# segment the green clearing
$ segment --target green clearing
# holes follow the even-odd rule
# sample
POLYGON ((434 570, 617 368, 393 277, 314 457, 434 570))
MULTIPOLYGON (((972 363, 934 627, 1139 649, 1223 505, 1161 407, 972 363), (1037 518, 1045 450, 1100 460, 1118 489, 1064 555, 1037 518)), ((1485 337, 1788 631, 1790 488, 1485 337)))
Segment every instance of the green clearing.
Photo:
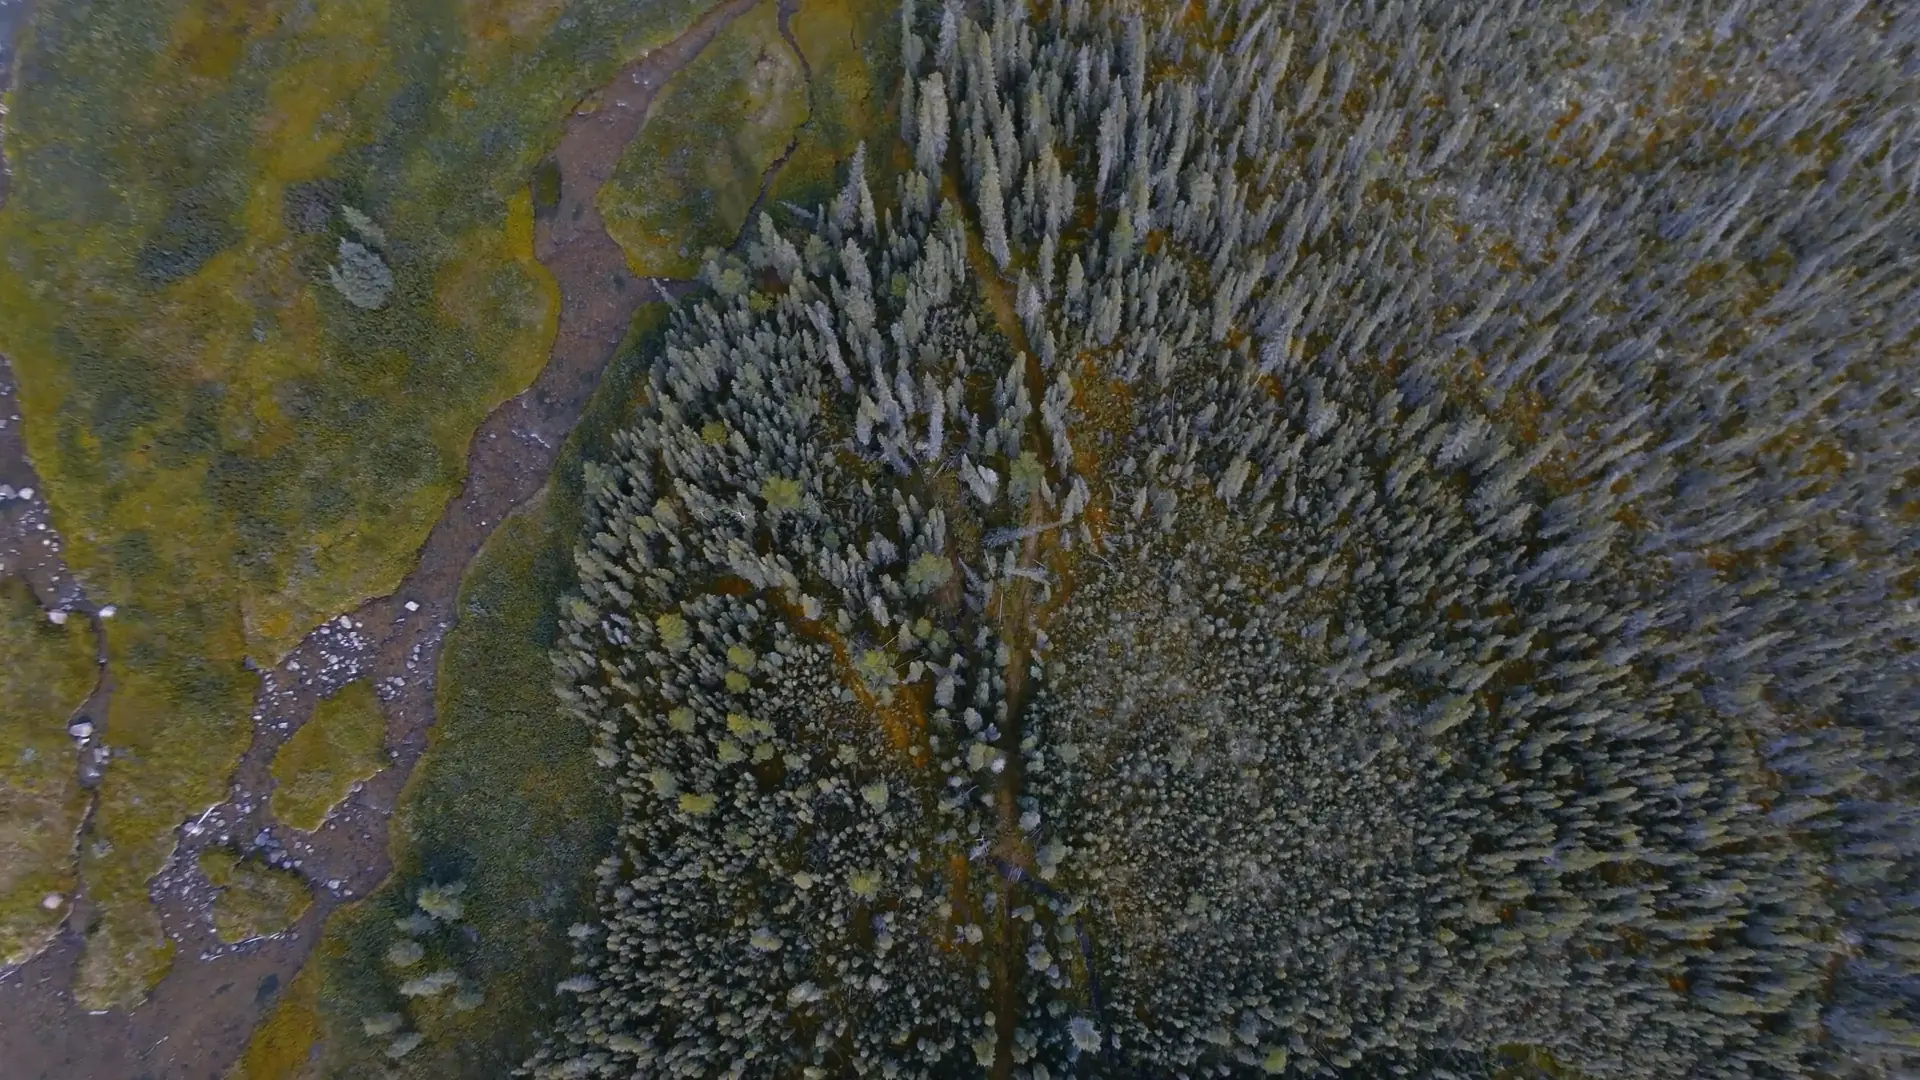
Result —
POLYGON ((437 719, 429 748, 408 782, 392 832, 395 872, 377 892, 332 916, 300 980, 313 979, 312 1003, 290 996, 255 1034, 238 1075, 263 1080, 320 1045, 320 1076, 501 1075, 527 1056, 571 955, 565 928, 591 914, 591 869, 611 844, 616 812, 583 733, 558 720, 549 649, 556 633, 558 599, 575 585, 572 553, 580 516, 583 459, 601 455, 638 394, 644 361, 664 320, 665 306, 648 306, 563 450, 547 492, 504 521, 469 568, 438 672, 437 719), (457 918, 433 918, 421 904, 421 890, 459 883, 457 918), (440 971, 453 972, 455 983, 438 992, 408 997, 401 987, 440 971), (412 1031, 422 1041, 400 1060, 389 1057, 397 1038, 412 1031), (419 944, 419 958, 400 966, 409 953, 408 940, 419 944))
POLYGON ((610 181, 602 188, 597 202, 609 233, 622 246, 636 275, 691 278, 699 269, 706 248, 731 246, 758 196, 764 173, 786 150, 807 118, 808 98, 805 70, 781 34, 774 0, 763 0, 736 20, 661 90, 638 137, 626 148, 610 181))
POLYGON ((533 259, 529 173, 550 150, 570 106, 643 51, 671 39, 705 7, 697 0, 650 0, 638 13, 620 0, 344 0, 319 6, 294 0, 103 0, 38 8, 24 42, 6 130, 15 183, 0 220, 0 343, 19 375, 26 438, 75 569, 99 600, 119 606, 106 642, 117 687, 107 725, 114 751, 80 869, 98 909, 76 992, 89 1007, 134 1001, 164 970, 170 953, 146 899, 146 882, 167 858, 179 822, 218 799, 248 736, 246 717, 255 681, 244 659, 272 662, 318 621, 393 587, 462 476, 467 439, 483 415, 529 382, 544 362, 559 306, 554 284, 533 259), (353 305, 329 281, 344 239, 366 245, 391 272, 391 289, 372 310, 353 305))
POLYGON ((319 827, 331 809, 345 797, 352 785, 373 775, 387 763, 383 753, 386 718, 371 685, 357 680, 317 703, 312 716, 277 752, 270 768, 276 783, 271 802, 275 818, 295 829, 311 831, 319 827))
POLYGON ((841 182, 840 170, 863 139, 880 149, 896 148, 887 88, 898 79, 898 7, 882 0, 801 0, 787 27, 806 62, 804 66, 781 35, 776 4, 767 0, 740 17, 662 90, 639 137, 628 148, 597 201, 608 230, 624 250, 635 274, 687 278, 697 274, 707 248, 728 248, 741 233, 770 167, 787 155, 768 188, 768 209, 785 200, 811 208, 830 198, 841 182))
POLYGON ((503 523, 471 568, 462 590, 459 622, 448 634, 440 675, 439 716, 431 749, 415 771, 394 824, 396 873, 377 893, 331 920, 320 948, 321 996, 330 1076, 377 1069, 395 1035, 368 1036, 364 1019, 395 1012, 426 1040, 404 1060, 412 1075, 460 1075, 517 1062, 533 1012, 546 998, 566 955, 564 929, 579 913, 587 873, 607 841, 612 807, 597 781, 585 738, 556 728, 547 647, 554 633, 554 602, 569 580, 570 554, 542 499, 503 523), (425 918, 411 936, 395 925, 418 912, 421 889, 462 882, 457 920, 425 918), (439 993, 408 998, 400 987, 440 969, 457 973, 461 984, 439 993), (424 955, 403 967, 390 961, 390 949, 416 939, 424 955), (454 1008, 459 988, 471 985, 484 993, 477 1009, 454 1008))
POLYGON ((66 901, 72 892, 75 838, 87 801, 77 782, 74 745, 66 723, 93 688, 97 675, 94 639, 84 619, 72 618, 58 626, 47 618, 27 583, 17 578, 0 578, 0 964, 15 964, 40 948, 66 915, 66 901), (41 901, 56 892, 62 901, 50 909, 41 901))
MULTIPOLYGON (((905 150, 898 137, 891 90, 899 80, 899 6, 884 0, 802 0, 788 27, 811 69, 809 117, 797 145, 768 192, 770 207, 784 201, 811 208, 828 201, 843 182, 841 167, 864 139, 871 154, 885 154, 905 150)), ((885 201, 893 194, 888 184, 876 184, 875 199, 885 201)), ((890 175, 873 161, 868 168, 869 178, 890 175)))
POLYGON ((311 904, 311 896, 298 875, 244 859, 229 850, 209 850, 199 856, 200 869, 217 891, 214 902, 213 917, 217 935, 223 942, 234 943, 281 932, 291 926, 311 904))
POLYGON ((308 964, 292 981, 254 1031, 247 1048, 226 1074, 226 1080, 310 1080, 315 1074, 315 1049, 317 1013, 318 966, 308 964))

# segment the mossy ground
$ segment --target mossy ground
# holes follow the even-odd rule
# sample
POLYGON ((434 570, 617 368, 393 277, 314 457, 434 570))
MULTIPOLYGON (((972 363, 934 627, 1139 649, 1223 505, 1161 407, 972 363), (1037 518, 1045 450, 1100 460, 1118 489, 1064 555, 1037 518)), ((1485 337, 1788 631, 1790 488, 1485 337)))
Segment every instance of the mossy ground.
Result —
POLYGON ((318 1025, 317 1000, 319 968, 308 964, 291 983, 256 1029, 242 1057, 229 1070, 226 1080, 307 1080, 316 1075, 315 1045, 318 1025))
POLYGON ((223 942, 234 943, 285 931, 311 904, 311 896, 297 874, 245 859, 229 851, 211 850, 200 854, 199 861, 201 871, 216 889, 213 912, 216 933, 223 942))
POLYGON ((121 609, 107 636, 116 689, 106 729, 113 751, 80 869, 98 909, 76 993, 90 1006, 134 1001, 164 970, 169 952, 145 893, 182 820, 217 800, 247 737, 248 658, 271 662, 319 620, 394 586, 461 477, 469 435, 490 408, 528 383, 544 361, 559 306, 554 284, 533 259, 529 172, 549 148, 570 105, 644 50, 669 40, 703 8, 697 0, 658 0, 636 13, 612 0, 550 3, 348 0, 338 3, 104 0, 81 8, 42 6, 26 38, 7 120, 13 192, 0 218, 0 342, 18 373, 27 441, 75 569, 96 597, 121 609), (347 225, 342 206, 365 212, 387 239, 374 245, 394 271, 394 293, 380 310, 353 308, 326 281, 347 225))
MULTIPOLYGON (((893 91, 899 72, 899 6, 884 0, 803 0, 789 20, 789 29, 811 69, 808 120, 794 149, 767 192, 769 207, 784 201, 811 208, 830 200, 843 180, 842 167, 863 140, 872 155, 905 150, 897 137, 893 91)), ((869 167, 868 176, 883 175, 877 161, 869 167)), ((881 184, 875 199, 891 195, 881 184)))
POLYGON ((369 1038, 360 1028, 363 1018, 396 1011, 428 1039, 405 1062, 418 1075, 468 1074, 477 1067, 511 1065, 521 1052, 529 1015, 559 976, 541 977, 564 961, 565 926, 575 918, 584 877, 606 840, 610 816, 583 739, 563 738, 554 730, 547 645, 553 632, 553 605, 569 570, 568 547, 559 543, 543 501, 504 522, 472 567, 462 591, 460 621, 449 634, 440 677, 440 714, 432 747, 410 783, 395 829, 396 873, 378 893, 330 922, 319 958, 329 1074, 353 1075, 379 1061, 389 1040, 369 1038), (412 912, 420 887, 464 881, 462 918, 418 936, 427 956, 403 971, 386 962, 387 950, 406 936, 394 924, 412 912), (442 968, 457 971, 486 994, 479 1008, 463 1013, 450 1007, 451 994, 408 999, 397 992, 405 980, 442 968))
MULTIPOLYGON (((564 452, 546 494, 503 523, 471 566, 460 594, 459 619, 446 639, 438 680, 438 715, 432 742, 405 791, 393 834, 396 872, 379 891, 329 920, 308 972, 317 980, 317 1013, 310 1022, 323 1042, 322 1075, 500 1075, 524 1058, 570 955, 565 929, 590 912, 590 870, 611 842, 615 811, 582 733, 559 721, 553 704, 551 659, 558 598, 574 586, 572 552, 579 514, 582 449, 598 454, 633 401, 646 342, 664 311, 658 305, 642 311, 635 337, 622 349, 564 452), (417 913, 420 888, 462 881, 460 919, 436 922, 410 935, 394 924, 417 913), (457 972, 462 986, 437 995, 406 998, 399 989, 408 980, 441 969, 457 972), (401 969, 389 962, 389 948, 411 935, 424 948, 420 961, 401 969), (397 1063, 385 1054, 399 1031, 417 1031, 425 1041, 397 1063), (368 1035, 362 1021, 389 1013, 404 1017, 404 1027, 385 1035, 368 1035), (456 1008, 460 987, 481 991, 478 1007, 456 1008)), ((248 1055, 263 1059, 295 1021, 262 1026, 248 1055)))
POLYGON ((697 273, 706 248, 731 246, 759 195, 765 171, 785 153, 808 114, 807 81, 801 61, 782 36, 774 0, 762 0, 727 27, 698 58, 673 77, 654 102, 645 127, 624 152, 612 179, 602 188, 598 203, 609 234, 622 246, 635 273, 684 279, 697 273))
POLYGON ((304 832, 317 829, 333 806, 346 796, 353 783, 374 775, 386 762, 382 752, 386 722, 377 697, 368 683, 356 680, 317 703, 312 716, 277 752, 270 768, 276 783, 271 803, 276 820, 304 832))
POLYGON ((97 675, 94 639, 84 619, 71 618, 62 626, 49 621, 26 582, 16 578, 0 578, 0 965, 19 962, 42 945, 64 917, 73 885, 74 839, 85 809, 85 794, 78 786, 73 742, 66 723, 94 686, 97 675), (63 902, 50 909, 41 902, 55 892, 63 902))
POLYGON ((604 220, 637 274, 685 278, 697 273, 707 248, 726 248, 739 237, 775 163, 763 208, 776 213, 781 201, 811 209, 830 198, 839 186, 841 170, 863 140, 873 153, 894 149, 891 87, 898 73, 898 7, 880 0, 803 0, 789 16, 792 45, 783 39, 774 0, 764 0, 730 26, 662 91, 639 138, 629 147, 598 201, 604 220))

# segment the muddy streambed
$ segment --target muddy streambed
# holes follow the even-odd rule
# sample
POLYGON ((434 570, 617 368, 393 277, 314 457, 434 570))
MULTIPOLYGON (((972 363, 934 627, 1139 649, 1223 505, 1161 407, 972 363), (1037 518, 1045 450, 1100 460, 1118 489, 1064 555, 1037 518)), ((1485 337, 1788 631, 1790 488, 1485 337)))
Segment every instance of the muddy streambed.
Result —
MULTIPOLYGON (((150 892, 177 950, 171 970, 144 1003, 132 1010, 86 1011, 70 995, 86 916, 84 892, 54 945, 0 980, 0 1074, 11 1080, 219 1080, 244 1047, 264 1008, 301 967, 332 910, 375 889, 389 873, 388 825, 404 782, 424 750, 434 715, 434 673, 465 568, 500 521, 540 489, 640 305, 687 289, 686 284, 631 277, 623 252, 605 231, 593 199, 640 128, 658 89, 755 0, 727 0, 708 11, 678 38, 625 69, 591 98, 598 107, 568 116, 556 154, 561 176, 560 203, 536 222, 536 255, 558 281, 562 306, 550 360, 532 385, 494 411, 472 437, 463 491, 448 503, 400 588, 314 629, 277 667, 260 671, 251 744, 232 778, 228 798, 180 829, 178 848, 150 892), (357 678, 373 683, 386 708, 390 765, 354 792, 319 831, 309 835, 276 825, 266 811, 271 757, 322 696, 357 678), (200 849, 235 841, 304 876, 316 901, 290 932, 234 946, 222 945, 211 931, 209 888, 194 866, 200 849)), ((45 607, 98 616, 67 568, 21 440, 10 371, 0 362, 0 485, 35 489, 32 498, 0 501, 0 565, 27 578, 45 607)), ((85 771, 97 747, 112 744, 112 730, 102 730, 75 764, 85 771)), ((110 688, 104 679, 84 710, 98 721, 110 688)))

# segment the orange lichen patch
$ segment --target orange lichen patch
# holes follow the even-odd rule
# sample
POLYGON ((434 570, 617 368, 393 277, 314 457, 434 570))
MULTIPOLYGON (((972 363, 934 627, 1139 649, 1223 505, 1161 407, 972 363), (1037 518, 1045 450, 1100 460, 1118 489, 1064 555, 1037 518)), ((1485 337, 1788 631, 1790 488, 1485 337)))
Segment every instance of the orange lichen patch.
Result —
MULTIPOLYGON (((947 882, 947 899, 952 908, 952 915, 949 920, 949 927, 958 925, 969 920, 969 913, 973 908, 970 888, 971 866, 963 853, 956 851, 947 856, 943 869, 947 882)), ((936 940, 941 952, 958 952, 964 946, 951 932, 937 936, 936 940)))
POLYGON ((1707 550, 1704 554, 1704 562, 1710 568, 1723 575, 1734 571, 1743 561, 1738 554, 1719 548, 1707 550))
POLYGON ((1822 438, 1814 442, 1805 453, 1806 468, 1802 472, 1810 474, 1840 475, 1852 464, 1852 455, 1843 449, 1832 439, 1822 438))
MULTIPOLYGON (((1135 389, 1123 380, 1102 376, 1102 367, 1092 355, 1082 357, 1080 377, 1076 380, 1074 401, 1079 421, 1073 434, 1075 469, 1081 476, 1094 477, 1107 473, 1110 463, 1103 458, 1103 451, 1122 445, 1132 429, 1135 413, 1135 389)), ((1082 515, 1097 544, 1104 534, 1111 511, 1110 489, 1105 484, 1090 486, 1092 498, 1082 515)))
POLYGON ((1545 137, 1544 141, 1550 144, 1557 143, 1564 132, 1584 114, 1584 105, 1577 100, 1572 102, 1564 112, 1554 120, 1545 137))
POLYGON ((910 761, 917 766, 924 766, 931 760, 924 749, 928 724, 925 705, 930 692, 925 685, 896 688, 890 703, 876 704, 874 708, 894 745, 908 755, 910 761))
MULTIPOLYGON (((970 220, 965 231, 969 264, 974 272, 973 281, 977 284, 997 327, 1017 353, 1030 358, 1035 355, 1000 271, 985 248, 977 229, 970 220)), ((966 205, 951 170, 943 177, 942 194, 958 206, 966 205)), ((1030 361, 1029 365, 1029 390, 1037 403, 1045 394, 1037 364, 1030 361)))
POLYGON ((795 631, 804 638, 828 645, 833 650, 835 666, 858 702, 874 716, 887 736, 890 745, 914 766, 924 766, 931 760, 926 750, 927 717, 925 712, 924 688, 897 686, 891 690, 891 701, 883 702, 857 672, 852 652, 844 638, 821 620, 808 620, 798 606, 783 593, 769 592, 766 597, 784 614, 795 631))
MULTIPOLYGON (((1031 872, 1035 866, 1034 850, 1031 843, 1015 821, 1008 821, 996 837, 992 851, 994 857, 1024 872, 1031 872)), ((1006 811, 1011 814, 1011 805, 1006 811)))
POLYGON ((1492 257, 1495 264, 1503 271, 1511 273, 1519 270, 1523 261, 1521 251, 1510 241, 1504 238, 1495 241, 1488 246, 1488 252, 1492 257))

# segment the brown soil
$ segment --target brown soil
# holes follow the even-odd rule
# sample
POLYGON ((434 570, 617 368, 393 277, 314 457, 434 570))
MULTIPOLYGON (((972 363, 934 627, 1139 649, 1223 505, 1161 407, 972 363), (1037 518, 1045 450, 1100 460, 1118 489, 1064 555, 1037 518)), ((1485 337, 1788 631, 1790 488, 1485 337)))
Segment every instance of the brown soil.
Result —
MULTIPOLYGON (((70 994, 86 918, 84 894, 53 947, 17 969, 0 974, 0 1075, 17 1080, 219 1080, 243 1049, 264 1008, 300 969, 327 916, 340 904, 374 890, 389 873, 388 825, 404 782, 425 749, 434 714, 434 677, 443 635, 456 618, 455 600, 463 573, 494 527, 547 481, 562 443, 580 416, 640 304, 688 292, 690 283, 634 278, 594 207, 594 197, 644 122, 656 90, 756 0, 724 0, 674 41, 631 65, 592 97, 596 107, 569 115, 555 156, 561 173, 560 202, 536 222, 536 254, 559 282, 563 308, 549 362, 533 385, 488 416, 471 441, 464 490, 447 505, 400 588, 312 631, 283 661, 261 674, 250 748, 232 777, 229 798, 181 827, 175 855, 151 884, 151 895, 177 951, 172 969, 138 1008, 89 1013, 70 994), (276 824, 267 809, 272 756, 323 695, 356 678, 373 682, 386 709, 391 766, 356 789, 318 832, 307 835, 276 824), (238 945, 219 943, 209 918, 211 894, 194 858, 207 844, 243 844, 306 878, 317 901, 289 933, 238 945)), ((94 612, 62 561, 40 491, 31 500, 0 501, 0 565, 26 576, 46 606, 94 612)), ((38 488, 19 437, 10 371, 0 357, 0 484, 38 488)), ((105 678, 86 710, 99 721, 107 687, 105 678)), ((0 0, 0 30, 18 8, 0 0)), ((0 45, 0 76, 10 54, 0 45)))

